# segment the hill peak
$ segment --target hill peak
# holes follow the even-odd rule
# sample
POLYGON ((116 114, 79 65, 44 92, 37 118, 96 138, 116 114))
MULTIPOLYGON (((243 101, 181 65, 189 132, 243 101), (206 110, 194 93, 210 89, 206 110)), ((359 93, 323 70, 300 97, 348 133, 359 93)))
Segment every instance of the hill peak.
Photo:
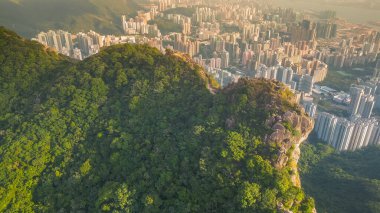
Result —
POLYGON ((0 129, 0 169, 5 172, 0 175, 0 182, 6 183, 0 187, 0 211, 24 211, 33 212, 50 211, 77 212, 117 211, 130 212, 200 212, 219 211, 260 212, 277 211, 312 212, 314 205, 313 200, 305 195, 297 182, 297 159, 295 153, 304 136, 309 133, 312 123, 294 101, 292 93, 281 83, 260 79, 243 79, 215 93, 209 91, 211 79, 200 67, 189 62, 186 57, 170 52, 166 54, 145 45, 117 45, 109 47, 81 62, 73 62, 46 52, 34 42, 13 41, 0 35, 0 44, 5 41, 17 48, 17 53, 1 47, 0 56, 0 75, 2 79, 11 78, 13 83, 1 80, 0 85, 7 92, 1 94, 0 129))

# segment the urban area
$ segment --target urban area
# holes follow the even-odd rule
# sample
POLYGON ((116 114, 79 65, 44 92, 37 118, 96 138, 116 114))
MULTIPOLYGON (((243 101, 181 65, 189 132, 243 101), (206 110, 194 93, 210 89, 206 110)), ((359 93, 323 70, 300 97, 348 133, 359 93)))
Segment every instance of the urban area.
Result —
POLYGON ((339 19, 334 11, 323 11, 319 13, 302 12, 287 8, 276 7, 245 1, 234 2, 224 1, 214 1, 210 3, 193 0, 157 0, 143 6, 144 10, 137 13, 135 17, 121 16, 119 26, 125 32, 121 35, 102 35, 94 31, 73 33, 57 29, 39 33, 34 39, 64 55, 81 60, 99 52, 102 47, 125 43, 147 44, 164 52, 168 49, 186 54, 217 80, 222 87, 243 77, 272 79, 282 82, 292 90, 307 113, 315 119, 314 136, 331 145, 338 151, 353 151, 371 145, 380 145, 380 76, 380 62, 379 58, 380 40, 380 33, 369 27, 339 19))

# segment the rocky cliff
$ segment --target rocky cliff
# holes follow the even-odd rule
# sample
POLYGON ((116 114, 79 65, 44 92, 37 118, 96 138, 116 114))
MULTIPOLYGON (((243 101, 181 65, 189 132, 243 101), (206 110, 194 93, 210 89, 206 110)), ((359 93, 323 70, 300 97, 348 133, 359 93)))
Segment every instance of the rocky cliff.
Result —
POLYGON ((271 118, 267 123, 271 126, 271 127, 274 132, 270 134, 267 138, 268 141, 274 141, 280 144, 280 149, 278 153, 278 157, 274 164, 275 168, 281 169, 288 165, 290 165, 293 173, 292 177, 292 181, 295 186, 301 187, 297 164, 300 157, 300 146, 308 137, 314 127, 314 121, 304 113, 302 109, 300 114, 294 112, 288 111, 284 115, 271 118))

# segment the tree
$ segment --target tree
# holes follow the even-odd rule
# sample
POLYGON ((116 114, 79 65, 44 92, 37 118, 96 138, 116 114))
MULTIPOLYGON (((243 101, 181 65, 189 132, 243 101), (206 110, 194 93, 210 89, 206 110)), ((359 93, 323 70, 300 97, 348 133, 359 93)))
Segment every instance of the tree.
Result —
POLYGON ((253 208, 260 197, 260 187, 259 185, 254 183, 244 182, 241 196, 241 203, 243 208, 247 208, 249 207, 253 208))

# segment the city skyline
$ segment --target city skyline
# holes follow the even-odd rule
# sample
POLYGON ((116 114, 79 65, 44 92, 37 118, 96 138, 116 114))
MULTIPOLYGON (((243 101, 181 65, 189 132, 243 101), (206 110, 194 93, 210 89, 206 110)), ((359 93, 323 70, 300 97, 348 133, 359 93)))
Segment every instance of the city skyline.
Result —
MULTIPOLYGON (((217 80, 222 87, 234 82, 243 77, 272 79, 283 83, 294 92, 300 104, 302 104, 309 115, 317 118, 324 110, 320 111, 318 105, 320 98, 318 94, 325 94, 331 98, 330 102, 337 103, 347 111, 347 118, 337 118, 338 120, 355 118, 371 119, 373 111, 380 109, 380 95, 376 88, 380 85, 376 69, 373 74, 373 78, 364 85, 352 86, 350 91, 342 92, 338 91, 334 92, 334 88, 320 88, 318 84, 325 81, 330 69, 344 69, 376 63, 380 47, 380 33, 356 24, 357 30, 347 30, 343 28, 352 24, 337 21, 337 14, 333 11, 325 11, 313 18, 290 8, 276 8, 264 9, 255 4, 242 6, 238 5, 220 5, 214 8, 202 5, 196 1, 192 3, 187 1, 183 2, 172 0, 159 0, 145 6, 144 10, 138 11, 136 17, 120 16, 120 26, 123 30, 123 35, 102 35, 93 31, 72 34, 61 30, 42 32, 36 36, 35 40, 57 50, 63 54, 81 60, 99 52, 101 48, 122 43, 128 43, 147 44, 158 49, 164 53, 168 49, 185 53, 217 80), (162 33, 162 22, 169 25, 178 26, 177 31, 162 33), (232 29, 226 31, 228 27, 232 29)), ((348 150, 340 147, 335 142, 331 144, 339 150, 348 150)), ((330 142, 329 138, 318 136, 325 141, 330 142)))

